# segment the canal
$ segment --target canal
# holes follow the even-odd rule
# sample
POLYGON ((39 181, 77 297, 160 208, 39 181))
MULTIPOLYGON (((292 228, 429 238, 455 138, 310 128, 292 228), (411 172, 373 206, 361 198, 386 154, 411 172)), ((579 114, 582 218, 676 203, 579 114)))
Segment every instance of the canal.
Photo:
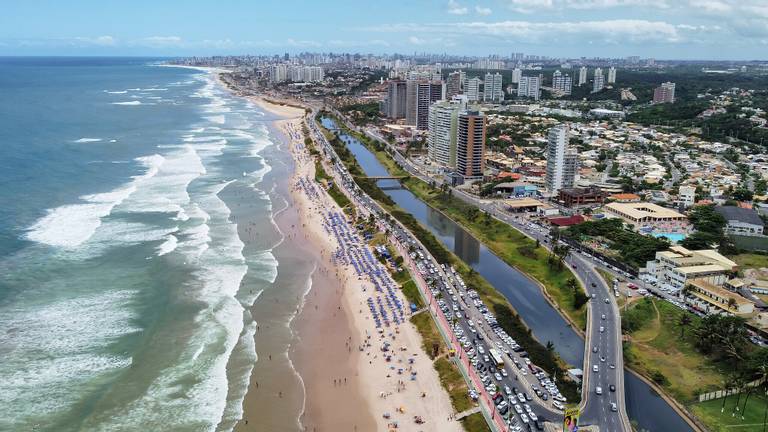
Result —
MULTIPOLYGON (((584 351, 584 341, 568 324, 566 320, 547 302, 537 284, 523 274, 500 259, 469 233, 450 219, 430 207, 406 189, 401 188, 396 180, 381 180, 377 184, 402 208, 411 214, 437 237, 443 244, 474 269, 505 296, 538 340, 542 343, 553 342, 557 352, 565 361, 579 368, 583 367, 584 351)), ((653 432, 662 431, 686 432, 692 430, 685 420, 679 416, 675 410, 650 387, 625 369, 625 397, 628 416, 640 429, 653 432)), ((353 137, 342 133, 341 138, 356 158, 367 176, 386 176, 390 174, 369 150, 353 137)), ((327 129, 336 129, 334 122, 324 118, 322 122, 327 129)))

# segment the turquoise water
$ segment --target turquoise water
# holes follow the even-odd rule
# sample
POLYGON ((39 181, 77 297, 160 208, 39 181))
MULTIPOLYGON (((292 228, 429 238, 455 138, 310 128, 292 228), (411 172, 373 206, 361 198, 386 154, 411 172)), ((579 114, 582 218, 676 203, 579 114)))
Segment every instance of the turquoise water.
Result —
POLYGON ((686 234, 678 233, 653 233, 652 235, 657 238, 661 237, 665 237, 674 243, 678 243, 686 238, 686 234))
POLYGON ((274 282, 278 264, 271 252, 275 242, 270 194, 274 186, 268 153, 274 147, 264 122, 269 118, 243 99, 232 97, 205 71, 155 66, 150 59, 0 58, 0 262, 0 431, 34 430, 66 431, 133 430, 213 431, 220 424, 230 425, 241 416, 242 399, 256 354, 253 336, 257 324, 249 309, 261 292, 274 282), (242 241, 232 210, 251 215, 249 231, 272 234, 242 241))

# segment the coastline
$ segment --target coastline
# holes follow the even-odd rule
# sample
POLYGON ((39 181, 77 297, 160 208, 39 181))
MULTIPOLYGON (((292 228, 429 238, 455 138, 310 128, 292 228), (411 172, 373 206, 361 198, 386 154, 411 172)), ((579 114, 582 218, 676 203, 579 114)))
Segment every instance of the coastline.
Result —
MULTIPOLYGON (((330 255, 338 246, 335 239, 325 234, 321 210, 341 211, 323 190, 318 199, 312 199, 299 187, 292 187, 291 198, 303 224, 294 236, 304 236, 305 245, 312 245, 319 256, 318 266, 312 276, 312 287, 306 294, 292 326, 296 331, 294 343, 289 353, 303 381, 305 396, 301 423, 305 430, 387 430, 395 420, 402 427, 418 416, 426 420, 419 430, 462 431, 463 427, 451 418, 455 413, 430 360, 421 350, 421 339, 413 324, 407 323, 390 329, 391 335, 379 334, 365 308, 365 302, 369 295, 363 279, 350 267, 330 263, 330 255), (389 339, 399 348, 389 353, 392 358, 388 360, 379 350, 380 344, 389 339), (398 364, 415 372, 414 379, 410 381, 395 371, 398 364), (383 418, 386 412, 391 418, 383 418)), ((269 112, 294 118, 275 122, 291 139, 291 151, 294 161, 293 181, 303 178, 314 179, 314 162, 303 145, 303 137, 300 132, 304 112, 288 106, 276 106, 262 99, 248 97, 252 102, 269 112)))

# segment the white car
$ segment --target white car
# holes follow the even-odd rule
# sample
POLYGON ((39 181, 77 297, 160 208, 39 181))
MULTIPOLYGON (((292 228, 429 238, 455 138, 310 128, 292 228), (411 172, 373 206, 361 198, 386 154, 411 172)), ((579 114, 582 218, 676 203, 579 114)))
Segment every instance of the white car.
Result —
POLYGON ((599 370, 599 368, 597 364, 593 365, 593 369, 592 367, 593 372, 597 373, 599 370))
POLYGON ((502 376, 498 373, 495 373, 494 376, 497 381, 501 381, 502 380, 502 376))
POLYGON ((523 423, 525 424, 529 423, 529 420, 527 415, 525 414, 520 414, 520 417, 523 423))
POLYGON ((602 388, 599 386, 598 385, 595 389, 595 393, 598 395, 602 395, 603 391, 602 393, 602 388))

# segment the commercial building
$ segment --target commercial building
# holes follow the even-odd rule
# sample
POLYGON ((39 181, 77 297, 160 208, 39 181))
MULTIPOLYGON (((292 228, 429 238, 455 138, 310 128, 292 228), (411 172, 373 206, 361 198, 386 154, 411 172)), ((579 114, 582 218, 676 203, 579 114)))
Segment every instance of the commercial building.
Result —
POLYGON ((495 193, 503 194, 508 196, 525 197, 534 197, 538 195, 538 187, 529 183, 517 181, 518 182, 502 182, 493 187, 494 194, 495 193))
POLYGON ((605 79, 602 68, 595 68, 594 73, 593 88, 592 93, 596 93, 602 90, 605 86, 605 79))
POLYGON ((616 82, 616 71, 615 67, 610 67, 608 71, 607 83, 612 84, 616 82))
POLYGON ((517 93, 518 97, 529 97, 535 100, 539 100, 540 96, 540 91, 541 81, 540 77, 536 76, 522 76, 519 81, 518 86, 517 93))
POLYGON ((588 71, 586 66, 582 66, 579 71, 578 86, 581 86, 587 83, 587 75, 588 71))
POLYGON ((558 190, 558 201, 562 202, 565 207, 574 207, 583 205, 598 204, 603 203, 607 194, 596 188, 568 188, 558 190))
POLYGON ((646 272, 656 280, 657 286, 662 287, 666 286, 674 291, 680 290, 690 282, 697 279, 716 286, 722 286, 728 279, 729 273, 736 271, 738 267, 736 263, 723 256, 714 250, 689 250, 681 246, 672 246, 669 250, 657 252, 654 260, 646 262, 646 272))
POLYGON ((457 139, 458 113, 466 108, 466 100, 461 98, 457 98, 451 101, 438 102, 429 107, 429 113, 428 157, 434 163, 444 167, 455 168, 456 164, 456 149, 457 139))
POLYGON ((570 95, 572 88, 572 81, 570 75, 561 73, 558 69, 553 74, 552 83, 552 87, 554 91, 566 95, 570 95))
POLYGON ((492 74, 490 73, 486 73, 484 82, 483 99, 486 102, 501 103, 504 99, 504 95, 502 83, 502 75, 499 73, 492 74))
POLYGON ((661 84, 661 86, 654 89, 653 103, 674 103, 675 99, 675 83, 670 82, 666 82, 661 84))
POLYGON ((463 111, 458 114, 456 162, 456 172, 463 177, 465 181, 482 179, 484 168, 484 160, 486 129, 486 118, 484 114, 476 111, 463 111))
POLYGON ((482 92, 481 87, 483 82, 479 77, 474 77, 466 81, 465 93, 469 101, 478 101, 482 99, 482 92))
POLYGON ((657 230, 665 233, 680 232, 684 230, 688 225, 686 216, 674 210, 663 207, 656 204, 644 202, 628 203, 621 203, 615 202, 606 205, 602 208, 607 216, 620 218, 630 225, 636 230, 645 229, 657 230))
POLYGON ((574 150, 568 148, 568 128, 564 125, 559 125, 550 129, 548 133, 547 163, 546 168, 546 178, 545 182, 547 190, 554 195, 561 189, 566 189, 573 188, 576 179, 578 156, 574 150))
POLYGON ((726 224, 724 230, 726 234, 734 235, 755 236, 762 236, 764 229, 763 221, 755 210, 751 209, 732 206, 720 206, 715 208, 716 212, 724 217, 726 224))
POLYGON ((406 117, 407 85, 406 81, 397 80, 393 81, 390 81, 388 85, 386 109, 386 117, 393 119, 401 119, 406 117))
POLYGON ((435 81, 411 80, 407 82, 406 109, 406 123, 413 126, 420 130, 428 130, 429 108, 431 104, 443 98, 442 91, 443 87, 441 82, 435 81))

